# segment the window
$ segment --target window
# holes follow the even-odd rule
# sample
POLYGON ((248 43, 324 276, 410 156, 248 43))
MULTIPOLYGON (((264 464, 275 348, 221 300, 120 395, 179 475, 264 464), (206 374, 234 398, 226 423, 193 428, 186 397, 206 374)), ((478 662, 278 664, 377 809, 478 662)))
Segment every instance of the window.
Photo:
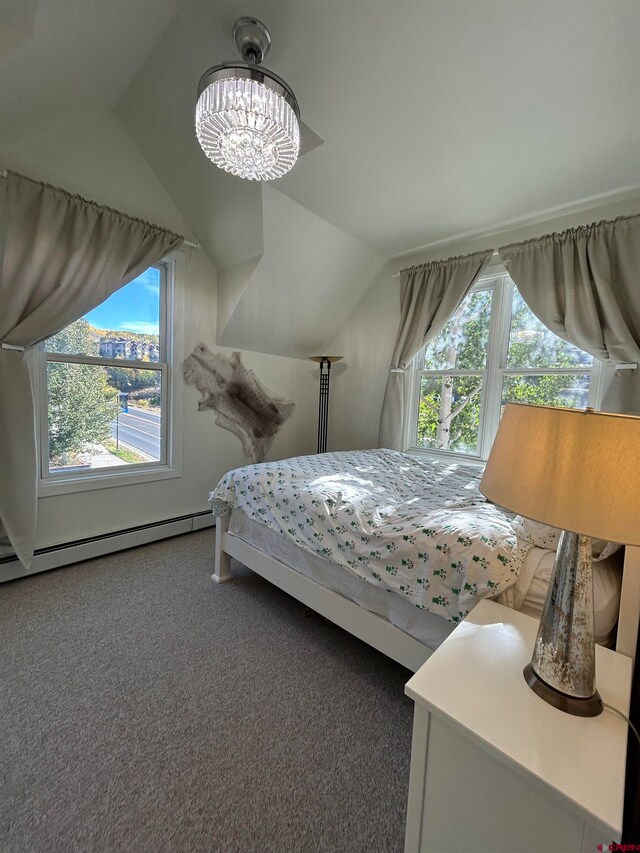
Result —
POLYGON ((502 409, 507 401, 581 408, 593 404, 592 374, 594 370, 592 357, 558 337, 541 323, 529 309, 509 276, 503 275, 482 278, 466 297, 438 336, 421 350, 415 359, 416 391, 414 397, 416 411, 411 420, 412 428, 409 443, 413 448, 486 459, 497 430, 502 409))
POLYGON ((174 462, 171 445, 173 420, 170 416, 173 377, 170 368, 175 314, 173 302, 173 260, 153 266, 80 319, 45 341, 38 348, 37 388, 40 401, 40 479, 47 492, 58 484, 83 488, 95 488, 102 484, 113 485, 124 476, 131 482, 131 475, 147 475, 136 479, 156 479, 158 472, 168 472, 174 462))

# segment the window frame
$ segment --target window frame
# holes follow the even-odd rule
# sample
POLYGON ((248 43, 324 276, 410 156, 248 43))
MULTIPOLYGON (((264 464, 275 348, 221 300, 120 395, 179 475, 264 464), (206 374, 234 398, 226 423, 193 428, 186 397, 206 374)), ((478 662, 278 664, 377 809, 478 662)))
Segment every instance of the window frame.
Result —
POLYGON ((514 283, 502 264, 489 267, 468 293, 486 290, 492 290, 492 299, 485 370, 421 370, 418 365, 423 357, 425 347, 421 348, 408 369, 410 396, 404 446, 408 452, 484 465, 488 457, 499 426, 503 383, 506 376, 575 375, 590 375, 588 406, 598 408, 603 397, 605 365, 594 357, 591 367, 561 368, 509 368, 507 363, 514 283), (440 376, 444 375, 483 375, 483 384, 481 393, 478 435, 478 454, 468 454, 458 451, 424 447, 417 444, 418 414, 421 376, 440 376))
POLYGON ((180 477, 182 473, 182 379, 177 360, 178 354, 183 352, 183 335, 185 256, 182 250, 176 249, 152 266, 161 269, 160 306, 160 344, 159 361, 151 363, 139 360, 119 359, 46 352, 42 343, 28 353, 28 360, 36 402, 36 415, 38 435, 38 496, 44 496, 71 493, 180 477), (162 386, 161 439, 161 460, 122 465, 55 474, 49 473, 47 374, 47 366, 50 362, 92 364, 104 367, 114 366, 124 368, 160 370, 162 386))

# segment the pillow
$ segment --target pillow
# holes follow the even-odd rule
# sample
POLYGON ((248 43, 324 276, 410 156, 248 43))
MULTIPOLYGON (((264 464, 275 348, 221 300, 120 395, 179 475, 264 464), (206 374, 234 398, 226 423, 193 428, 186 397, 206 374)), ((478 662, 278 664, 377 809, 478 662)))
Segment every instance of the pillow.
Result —
MULTIPOLYGON (((512 525, 517 537, 534 546, 555 551, 558 546, 561 530, 521 516, 517 516, 512 520, 512 525)), ((592 556, 594 561, 604 560, 622 547, 620 543, 613 543, 598 539, 592 539, 592 556)))

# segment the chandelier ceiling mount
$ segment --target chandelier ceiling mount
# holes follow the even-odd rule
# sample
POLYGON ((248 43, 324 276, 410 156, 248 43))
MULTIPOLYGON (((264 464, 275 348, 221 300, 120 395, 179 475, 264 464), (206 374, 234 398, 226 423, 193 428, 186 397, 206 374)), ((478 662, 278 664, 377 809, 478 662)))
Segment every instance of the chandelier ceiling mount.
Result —
POLYGON ((271 46, 271 38, 268 28, 260 21, 254 18, 244 17, 237 20, 233 28, 233 39, 239 53, 245 62, 260 64, 268 54, 271 46))

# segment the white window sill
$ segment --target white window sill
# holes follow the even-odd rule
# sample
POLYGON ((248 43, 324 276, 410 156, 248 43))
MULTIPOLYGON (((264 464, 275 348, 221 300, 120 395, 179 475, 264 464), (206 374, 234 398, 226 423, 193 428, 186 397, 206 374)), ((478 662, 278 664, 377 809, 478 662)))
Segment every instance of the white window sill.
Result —
POLYGON ((41 480, 38 485, 38 497, 46 497, 85 491, 99 490, 104 488, 125 486, 182 477, 181 471, 177 468, 173 468, 164 466, 145 467, 144 470, 132 471, 117 470, 112 473, 105 472, 72 476, 63 476, 65 478, 41 480))
POLYGON ((434 459, 444 462, 448 461, 452 463, 462 463, 478 467, 483 469, 486 465, 486 461, 477 456, 473 456, 465 454, 446 451, 440 451, 433 449, 428 449, 417 447, 409 447, 404 451, 409 454, 434 459))

